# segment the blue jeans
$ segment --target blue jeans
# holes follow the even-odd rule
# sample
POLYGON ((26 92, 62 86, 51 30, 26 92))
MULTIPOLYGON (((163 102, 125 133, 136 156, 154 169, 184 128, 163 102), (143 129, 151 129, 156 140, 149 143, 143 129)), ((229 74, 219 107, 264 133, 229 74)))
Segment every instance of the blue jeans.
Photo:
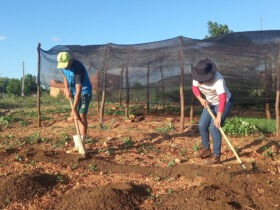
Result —
MULTIPOLYGON (((221 134, 219 130, 215 127, 213 119, 211 117, 206 108, 204 108, 201 115, 199 123, 199 128, 200 134, 202 138, 202 144, 205 149, 209 149, 210 147, 209 132, 209 125, 210 127, 210 131, 213 141, 213 153, 218 157, 220 157, 221 151, 221 134)), ((221 126, 229 114, 233 103, 232 96, 228 102, 226 103, 224 111, 221 118, 221 126)), ((218 105, 212 106, 214 105, 209 105, 210 108, 215 116, 217 115, 218 109, 218 105)))

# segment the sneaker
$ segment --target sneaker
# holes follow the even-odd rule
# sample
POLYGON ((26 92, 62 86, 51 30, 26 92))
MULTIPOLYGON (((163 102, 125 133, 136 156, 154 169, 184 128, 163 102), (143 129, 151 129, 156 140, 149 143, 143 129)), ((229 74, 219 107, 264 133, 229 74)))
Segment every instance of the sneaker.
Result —
POLYGON ((208 157, 210 157, 211 153, 211 150, 209 149, 207 149, 203 147, 201 147, 199 151, 194 152, 194 157, 204 159, 208 157))
POLYGON ((208 159, 204 161, 204 164, 209 165, 216 164, 220 164, 221 162, 220 161, 220 157, 216 156, 217 155, 212 154, 208 159))

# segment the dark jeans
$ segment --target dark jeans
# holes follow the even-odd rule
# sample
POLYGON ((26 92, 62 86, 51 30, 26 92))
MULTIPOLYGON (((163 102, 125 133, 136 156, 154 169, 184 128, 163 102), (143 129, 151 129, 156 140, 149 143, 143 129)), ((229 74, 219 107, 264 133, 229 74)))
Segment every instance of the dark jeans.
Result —
MULTIPOLYGON (((221 153, 221 134, 219 130, 215 127, 214 122, 207 110, 208 109, 204 108, 201 115, 199 123, 199 128, 200 134, 202 138, 202 144, 204 148, 208 149, 210 148, 209 131, 209 125, 210 127, 210 131, 213 141, 213 153, 217 156, 219 157, 221 153)), ((229 114, 233 103, 232 96, 229 101, 227 101, 224 111, 221 118, 221 126, 229 114)), ((213 106, 209 105, 210 108, 216 117, 218 110, 218 105, 213 106)))

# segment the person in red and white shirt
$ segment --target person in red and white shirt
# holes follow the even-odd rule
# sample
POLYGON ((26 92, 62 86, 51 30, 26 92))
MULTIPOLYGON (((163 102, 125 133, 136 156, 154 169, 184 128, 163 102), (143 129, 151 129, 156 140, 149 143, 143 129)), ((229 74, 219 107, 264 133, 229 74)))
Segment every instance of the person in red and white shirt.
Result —
POLYGON ((232 96, 226 85, 225 81, 222 75, 218 72, 215 64, 209 59, 203 59, 198 62, 192 70, 192 75, 193 79, 192 86, 192 90, 194 94, 204 108, 201 115, 199 123, 199 131, 202 138, 202 145, 199 152, 194 155, 203 159, 208 158, 205 162, 205 164, 215 164, 220 163, 221 147, 221 134, 219 128, 222 124, 230 112, 233 102, 232 96), (216 117, 215 120, 212 119, 206 108, 206 103, 208 105, 216 117), (210 131, 213 141, 213 155, 210 149, 209 130, 210 126, 210 131), (201 95, 201 92, 205 97, 204 99, 201 95))

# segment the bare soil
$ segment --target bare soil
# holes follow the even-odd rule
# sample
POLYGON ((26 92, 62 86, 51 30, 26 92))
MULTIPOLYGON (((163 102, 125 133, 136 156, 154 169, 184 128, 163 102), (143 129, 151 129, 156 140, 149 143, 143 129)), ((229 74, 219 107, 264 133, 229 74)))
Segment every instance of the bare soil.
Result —
POLYGON ((52 120, 44 120, 41 129, 37 127, 36 119, 31 117, 26 119, 29 123, 26 127, 15 121, 0 130, 0 208, 11 209, 280 209, 280 167, 279 138, 270 134, 258 134, 250 136, 228 136, 231 142, 238 152, 247 169, 244 171, 238 163, 229 147, 223 141, 222 150, 222 164, 211 166, 204 165, 202 160, 194 157, 193 153, 198 149, 201 140, 198 132, 197 123, 190 128, 186 117, 186 128, 183 134, 179 132, 179 116, 154 115, 146 116, 139 120, 125 120, 121 117, 111 116, 105 116, 104 128, 99 127, 97 117, 90 112, 87 148, 89 155, 85 158, 78 154, 67 154, 66 150, 70 149, 73 145, 72 137, 75 133, 74 122, 66 120, 68 113, 54 114, 47 115, 52 120), (172 129, 164 131, 164 129, 171 125, 172 129))

